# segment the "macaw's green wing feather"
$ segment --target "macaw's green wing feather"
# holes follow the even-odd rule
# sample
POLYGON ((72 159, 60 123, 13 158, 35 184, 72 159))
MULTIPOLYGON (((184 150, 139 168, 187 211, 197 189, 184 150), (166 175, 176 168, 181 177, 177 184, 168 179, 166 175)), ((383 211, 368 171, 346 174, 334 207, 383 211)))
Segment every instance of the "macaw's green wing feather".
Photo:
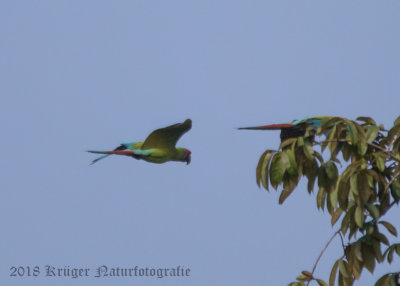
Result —
POLYGON ((124 146, 126 150, 127 149, 133 150, 140 149, 143 144, 143 142, 129 142, 127 143, 122 143, 121 146, 124 146))
POLYGON ((152 132, 146 139, 140 149, 160 148, 173 149, 181 136, 189 130, 191 130, 192 122, 189 118, 182 123, 175 124, 164 128, 158 129, 152 132))
POLYGON ((292 121, 292 124, 295 125, 305 123, 309 125, 311 125, 315 128, 318 128, 328 121, 334 117, 332 116, 315 116, 311 117, 308 117, 304 119, 300 120, 296 120, 292 121))

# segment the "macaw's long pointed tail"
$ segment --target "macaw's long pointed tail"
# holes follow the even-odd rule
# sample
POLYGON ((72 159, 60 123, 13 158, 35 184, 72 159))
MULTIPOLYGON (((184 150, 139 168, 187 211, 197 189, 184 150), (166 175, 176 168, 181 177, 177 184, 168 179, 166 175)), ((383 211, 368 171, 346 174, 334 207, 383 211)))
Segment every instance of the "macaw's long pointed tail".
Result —
POLYGON ((100 160, 101 160, 111 155, 107 154, 107 155, 103 155, 103 156, 97 158, 90 163, 90 165, 94 164, 95 163, 100 160))
POLYGON ((106 154, 92 161, 91 165, 102 159, 103 159, 109 156, 110 155, 114 154, 115 155, 123 155, 130 156, 134 155, 134 152, 132 151, 112 150, 114 151, 97 151, 89 150, 86 152, 97 154, 106 154))
POLYGON ((284 128, 288 128, 293 127, 293 124, 270 124, 272 125, 267 125, 251 127, 243 127, 237 129, 244 130, 278 130, 284 128))

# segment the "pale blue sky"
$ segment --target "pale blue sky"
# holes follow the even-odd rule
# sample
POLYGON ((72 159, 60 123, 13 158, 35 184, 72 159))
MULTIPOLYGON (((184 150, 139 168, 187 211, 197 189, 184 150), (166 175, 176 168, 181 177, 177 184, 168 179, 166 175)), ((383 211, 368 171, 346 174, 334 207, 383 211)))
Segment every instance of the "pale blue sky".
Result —
MULTIPOLYGON (((3 1, 0 5, 0 92, 1 96, 0 119, 2 123, 0 201, 1 239, 0 285, 173 285, 285 285, 306 269, 310 270, 319 253, 335 229, 330 228, 330 216, 316 210, 315 196, 309 196, 303 185, 282 205, 278 205, 278 193, 259 190, 255 182, 255 168, 262 151, 279 145, 279 132, 248 132, 235 130, 240 126, 285 122, 311 115, 337 115, 354 119, 359 115, 371 116, 388 127, 399 114, 400 90, 400 1, 287 1, 236 0, 214 1, 44 1, 3 1), (177 144, 192 150, 192 162, 189 166, 176 162, 159 165, 114 156, 89 167, 95 155, 83 152, 88 149, 110 149, 122 142, 143 140, 152 130, 186 120, 193 119, 193 127, 177 144), (105 264, 111 267, 171 267, 180 265, 191 268, 191 276, 185 279, 177 278, 54 279, 43 277, 18 279, 9 277, 11 266, 45 265, 95 268, 105 264)), ((316 275, 326 279, 335 259, 342 255, 340 242, 336 239, 321 261, 316 275)), ((391 266, 378 266, 375 277, 400 268, 398 257, 391 266)), ((399 228, 400 209, 394 209, 386 217, 399 228)), ((363 271, 363 279, 354 285, 372 285, 376 279, 363 271)))

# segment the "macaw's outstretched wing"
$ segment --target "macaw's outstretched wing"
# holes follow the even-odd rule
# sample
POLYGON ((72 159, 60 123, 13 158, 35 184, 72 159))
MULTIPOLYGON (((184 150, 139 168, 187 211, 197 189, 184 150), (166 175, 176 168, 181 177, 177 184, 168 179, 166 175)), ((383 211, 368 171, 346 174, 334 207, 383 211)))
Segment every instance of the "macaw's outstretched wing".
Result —
POLYGON ((175 124, 164 128, 158 129, 152 132, 146 139, 140 149, 160 148, 171 149, 175 148, 175 146, 180 137, 189 130, 191 129, 192 123, 191 119, 187 119, 182 123, 175 124))

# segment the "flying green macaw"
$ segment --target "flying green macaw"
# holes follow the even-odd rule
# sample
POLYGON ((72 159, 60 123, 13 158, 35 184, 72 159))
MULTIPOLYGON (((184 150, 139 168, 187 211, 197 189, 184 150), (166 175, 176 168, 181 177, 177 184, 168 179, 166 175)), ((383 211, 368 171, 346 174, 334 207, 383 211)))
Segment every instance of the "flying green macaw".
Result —
POLYGON ((290 138, 294 138, 304 136, 307 128, 307 126, 311 126, 315 129, 317 129, 327 122, 329 120, 333 118, 332 116, 316 116, 312 117, 308 117, 304 119, 299 120, 295 120, 290 123, 265 125, 263 126, 247 127, 238 128, 238 129, 257 130, 282 130, 280 135, 281 141, 283 141, 290 138))
POLYGON ((142 159, 148 162, 155 163, 164 163, 168 161, 180 161, 189 164, 191 160, 191 151, 185 148, 175 147, 176 143, 182 135, 191 129, 192 123, 191 119, 186 119, 183 123, 179 123, 163 128, 158 129, 154 131, 148 136, 144 142, 137 142, 123 143, 112 151, 94 151, 90 150, 86 152, 98 154, 106 154, 94 160, 90 163, 93 164, 100 160, 105 158, 110 155, 121 155, 130 156, 138 160, 142 159))

